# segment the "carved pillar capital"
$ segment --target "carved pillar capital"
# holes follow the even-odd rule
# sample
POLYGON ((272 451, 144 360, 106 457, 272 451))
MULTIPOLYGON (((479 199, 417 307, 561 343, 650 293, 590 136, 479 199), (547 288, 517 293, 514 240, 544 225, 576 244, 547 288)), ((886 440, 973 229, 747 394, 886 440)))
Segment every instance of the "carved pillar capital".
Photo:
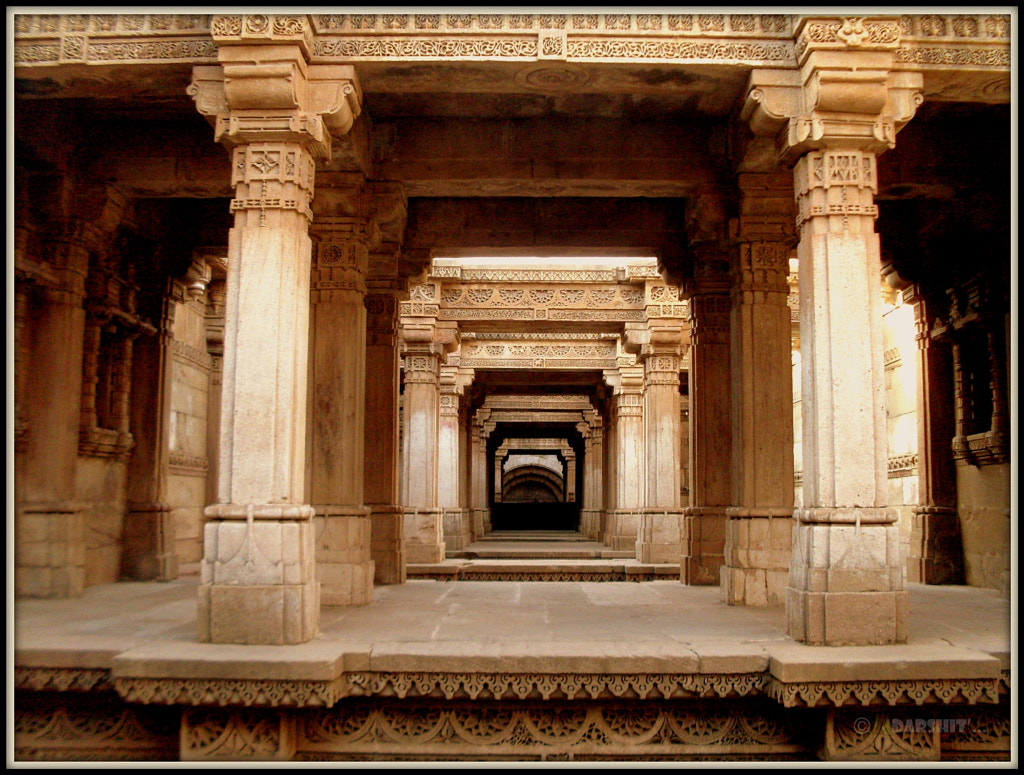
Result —
POLYGON ((829 147, 839 147, 877 154, 894 147, 896 134, 912 117, 922 101, 923 74, 902 70, 894 73, 894 54, 900 40, 900 26, 897 17, 804 17, 797 30, 795 49, 800 70, 756 70, 752 72, 741 116, 750 126, 756 136, 776 138, 780 156, 790 163, 804 153, 829 147))

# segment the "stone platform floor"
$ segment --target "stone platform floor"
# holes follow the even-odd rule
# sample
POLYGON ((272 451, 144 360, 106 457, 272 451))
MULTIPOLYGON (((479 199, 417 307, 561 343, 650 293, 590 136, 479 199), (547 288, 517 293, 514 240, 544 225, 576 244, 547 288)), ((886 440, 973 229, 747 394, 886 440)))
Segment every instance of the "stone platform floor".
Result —
POLYGON ((910 585, 910 638, 906 645, 857 647, 813 647, 796 643, 785 634, 785 612, 780 608, 758 609, 726 606, 720 602, 718 587, 688 587, 675 580, 640 582, 529 582, 412 580, 402 585, 376 587, 372 605, 347 608, 322 607, 319 634, 309 643, 284 646, 211 644, 197 642, 197 575, 168 582, 133 582, 89 587, 78 600, 9 600, 14 666, 108 669, 116 676, 160 678, 252 678, 331 681, 347 671, 397 671, 739 673, 769 672, 782 680, 822 681, 997 677, 1010 668, 1017 644, 1010 603, 993 590, 966 587, 910 585))

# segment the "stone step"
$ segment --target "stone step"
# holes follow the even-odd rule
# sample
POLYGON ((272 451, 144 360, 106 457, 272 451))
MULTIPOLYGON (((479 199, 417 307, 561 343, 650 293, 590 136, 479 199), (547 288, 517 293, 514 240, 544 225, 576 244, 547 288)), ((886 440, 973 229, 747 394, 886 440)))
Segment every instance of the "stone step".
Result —
POLYGON ((677 564, 654 564, 640 563, 634 560, 619 561, 609 560, 564 560, 560 561, 536 559, 498 560, 474 560, 450 559, 440 563, 428 564, 408 564, 406 570, 408 579, 429 579, 449 581, 627 581, 678 580, 681 567, 677 564))
POLYGON ((566 542, 596 544, 602 544, 574 531, 527 531, 494 531, 476 539, 475 543, 514 542, 566 542))
POLYGON ((474 545, 466 549, 446 552, 446 559, 491 560, 497 559, 532 560, 570 560, 631 559, 635 557, 635 552, 627 551, 616 551, 600 546, 593 548, 525 547, 503 546, 487 547, 474 545))

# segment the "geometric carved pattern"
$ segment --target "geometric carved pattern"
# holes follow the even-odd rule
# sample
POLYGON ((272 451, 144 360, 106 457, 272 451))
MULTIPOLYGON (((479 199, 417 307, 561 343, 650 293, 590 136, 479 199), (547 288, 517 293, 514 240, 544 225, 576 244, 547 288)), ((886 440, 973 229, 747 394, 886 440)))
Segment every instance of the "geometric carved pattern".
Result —
POLYGON ((296 759, 362 758, 427 758, 439 755, 475 759, 564 759, 587 760, 644 758, 682 759, 691 757, 728 759, 737 754, 759 757, 807 758, 794 724, 772 712, 761 715, 756 708, 744 708, 744 712, 715 712, 691 704, 667 703, 644 705, 628 703, 572 705, 563 703, 510 703, 497 706, 427 703, 374 704, 354 702, 328 710, 301 714, 296 731, 296 759))
POLYGON ((924 724, 919 728, 914 719, 906 720, 879 714, 857 715, 850 713, 837 712, 830 714, 823 758, 832 761, 937 761, 939 757, 939 742, 938 729, 924 724))
POLYGON ((107 761, 118 760, 141 761, 177 760, 179 747, 178 739, 181 711, 175 708, 132 707, 108 692, 86 695, 64 696, 50 692, 18 692, 15 701, 14 728, 14 747, 16 759, 20 761, 107 761))
POLYGON ((286 730, 289 720, 276 713, 250 711, 243 713, 217 708, 185 709, 182 721, 181 749, 183 759, 207 761, 270 760, 291 758, 290 737, 286 730))
POLYGON ((998 758, 1008 759, 1011 751, 1011 736, 1012 728, 1009 708, 1005 705, 996 708, 974 708, 967 712, 958 712, 955 719, 946 722, 941 735, 942 761, 954 761, 990 760, 998 758))

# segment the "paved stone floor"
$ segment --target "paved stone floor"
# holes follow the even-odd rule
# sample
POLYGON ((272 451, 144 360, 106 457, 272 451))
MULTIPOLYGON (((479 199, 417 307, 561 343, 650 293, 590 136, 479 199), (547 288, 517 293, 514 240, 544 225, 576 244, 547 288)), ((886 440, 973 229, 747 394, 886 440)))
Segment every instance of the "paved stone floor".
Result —
POLYGON ((910 585, 910 639, 906 645, 846 648, 802 646, 786 636, 784 610, 731 607, 721 604, 717 587, 687 587, 675 580, 639 582, 537 582, 412 580, 403 585, 376 587, 372 606, 322 609, 319 635, 307 644, 271 647, 198 643, 196 633, 198 575, 190 574, 172 582, 126 583, 89 587, 79 600, 19 600, 13 606, 15 665, 112 668, 115 674, 185 677, 201 672, 217 677, 328 678, 343 670, 527 670, 713 672, 787 671, 795 680, 838 680, 897 677, 981 677, 1009 669, 1016 644, 1009 602, 992 590, 964 587, 910 585))

